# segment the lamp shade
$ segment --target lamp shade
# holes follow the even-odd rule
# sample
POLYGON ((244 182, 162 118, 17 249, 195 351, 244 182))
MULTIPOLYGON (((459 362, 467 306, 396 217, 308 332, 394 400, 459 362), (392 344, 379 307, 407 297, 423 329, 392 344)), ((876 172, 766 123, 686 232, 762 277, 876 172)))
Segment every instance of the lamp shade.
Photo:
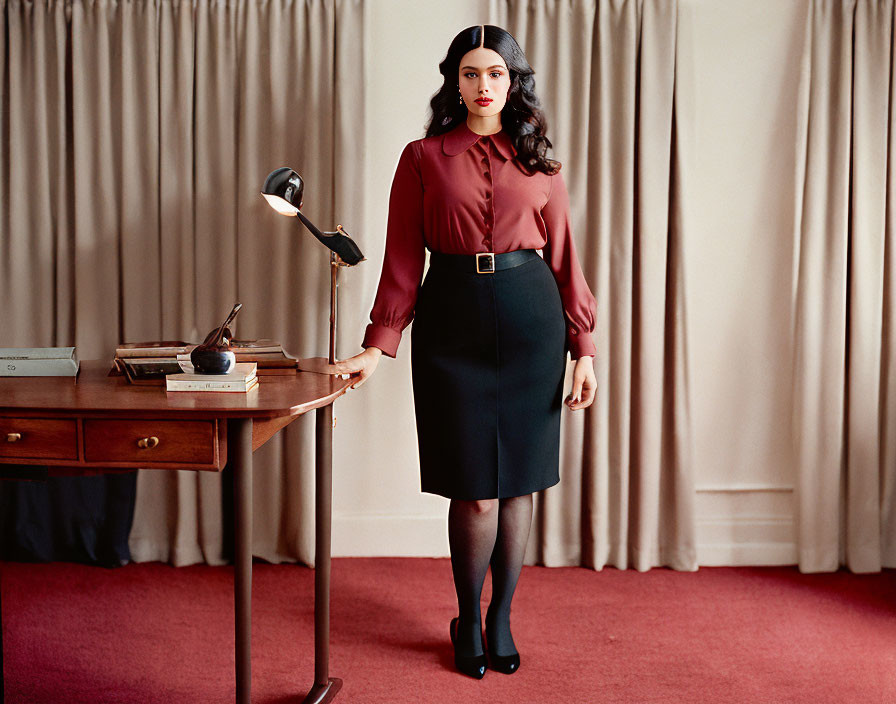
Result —
POLYGON ((336 232, 322 233, 301 211, 304 182, 295 171, 287 167, 281 167, 270 173, 264 182, 261 193, 272 207, 278 212, 287 215, 296 216, 301 222, 317 239, 340 257, 344 264, 354 265, 365 259, 358 246, 339 224, 336 232))
POLYGON ((304 188, 304 182, 295 171, 288 167, 281 167, 270 173, 265 181, 261 192, 270 205, 278 212, 287 215, 296 215, 301 207, 304 188))

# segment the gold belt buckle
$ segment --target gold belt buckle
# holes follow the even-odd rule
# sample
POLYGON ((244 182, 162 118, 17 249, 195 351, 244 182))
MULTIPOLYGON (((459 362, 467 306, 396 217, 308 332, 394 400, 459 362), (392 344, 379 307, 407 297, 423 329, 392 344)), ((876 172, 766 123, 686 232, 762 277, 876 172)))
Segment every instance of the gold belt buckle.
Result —
POLYGON ((494 273, 495 271, 494 252, 487 252, 485 253, 476 253, 476 273, 494 273), (485 266, 487 267, 484 270, 481 263, 484 257, 487 257, 485 266))

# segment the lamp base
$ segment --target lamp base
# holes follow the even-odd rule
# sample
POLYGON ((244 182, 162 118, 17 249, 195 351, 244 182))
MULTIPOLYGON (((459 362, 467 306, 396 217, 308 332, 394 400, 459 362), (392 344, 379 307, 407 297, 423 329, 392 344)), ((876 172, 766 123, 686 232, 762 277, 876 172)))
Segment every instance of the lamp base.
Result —
POLYGON ((297 360, 297 366, 300 371, 329 375, 335 375, 341 378, 345 379, 349 378, 350 374, 337 374, 332 370, 330 361, 324 357, 311 357, 297 360))
POLYGON ((329 677, 327 684, 315 684, 303 700, 302 704, 324 704, 333 700, 336 694, 342 688, 342 679, 329 677))

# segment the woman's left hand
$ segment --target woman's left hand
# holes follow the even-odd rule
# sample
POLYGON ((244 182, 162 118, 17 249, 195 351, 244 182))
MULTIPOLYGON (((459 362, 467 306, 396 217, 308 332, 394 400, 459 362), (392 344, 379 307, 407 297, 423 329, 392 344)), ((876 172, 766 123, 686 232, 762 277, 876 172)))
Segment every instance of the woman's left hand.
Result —
POLYGON ((593 356, 584 356, 577 359, 574 371, 572 391, 564 401, 571 410, 577 410, 586 408, 591 405, 596 397, 597 384, 593 366, 593 356))

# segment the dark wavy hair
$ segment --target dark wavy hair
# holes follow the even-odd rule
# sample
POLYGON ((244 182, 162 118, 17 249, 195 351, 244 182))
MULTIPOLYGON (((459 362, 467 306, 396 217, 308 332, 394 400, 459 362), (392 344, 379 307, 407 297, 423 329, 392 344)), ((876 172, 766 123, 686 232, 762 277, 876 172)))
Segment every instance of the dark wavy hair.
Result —
POLYGON ((534 72, 515 38, 504 29, 493 25, 475 25, 462 30, 451 42, 446 57, 438 66, 445 82, 430 102, 432 116, 426 128, 426 137, 444 134, 466 120, 468 110, 458 99, 458 78, 460 61, 465 54, 481 45, 500 54, 507 66, 511 81, 506 103, 501 113, 502 126, 511 138, 517 151, 516 161, 528 172, 540 171, 552 175, 561 169, 561 163, 546 156, 546 151, 553 146, 546 135, 547 123, 535 90, 534 72))

